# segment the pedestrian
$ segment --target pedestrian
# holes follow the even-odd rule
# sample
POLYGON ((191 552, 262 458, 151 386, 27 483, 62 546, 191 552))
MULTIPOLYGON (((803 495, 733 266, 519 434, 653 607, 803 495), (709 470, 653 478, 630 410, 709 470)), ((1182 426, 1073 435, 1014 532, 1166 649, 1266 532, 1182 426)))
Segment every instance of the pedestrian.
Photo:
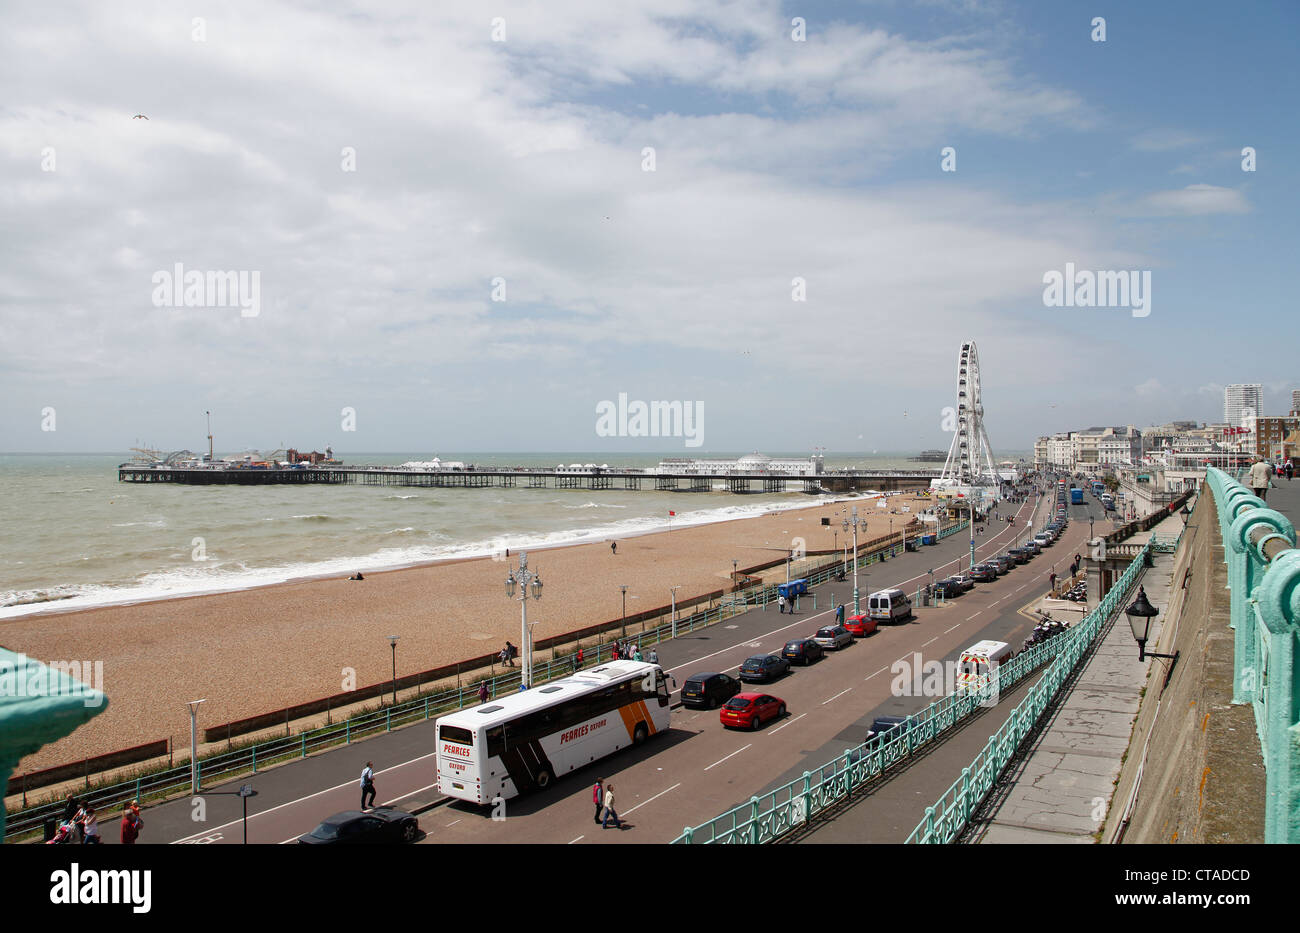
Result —
POLYGON ((68 794, 65 799, 65 805, 63 811, 63 822, 70 823, 74 821, 81 806, 80 801, 73 794, 68 794))
POLYGON ((602 779, 598 778, 593 788, 593 801, 595 809, 594 816, 594 821, 599 824, 601 821, 601 816, 604 803, 604 787, 602 779))
POLYGON ((480 704, 486 704, 490 697, 490 692, 486 680, 481 682, 478 693, 480 704))
POLYGON ((619 656, 618 651, 618 644, 616 640, 612 645, 611 650, 611 660, 618 660, 619 656))
POLYGON ((364 769, 361 775, 360 784, 362 793, 361 802, 361 810, 364 811, 368 808, 367 800, 369 800, 369 806, 373 806, 376 791, 374 781, 373 762, 367 761, 364 769))
POLYGON ((1250 484, 1255 495, 1262 500, 1266 500, 1267 492, 1272 469, 1268 461, 1261 457, 1249 470, 1249 476, 1250 484))
POLYGON ((611 549, 612 555, 616 556, 617 550, 617 545, 616 541, 611 541, 611 549))
POLYGON ((1081 554, 1077 552, 1074 558, 1074 564, 1076 567, 1081 564, 1081 554))
POLYGON ((1072 580, 1077 574, 1079 565, 1077 561, 1070 566, 1071 575, 1072 580))
POLYGON ((1057 574, 1053 570, 1049 576, 1050 585, 1052 592, 1055 592, 1057 574))
POLYGON ((609 819, 613 818, 616 828, 621 830, 621 822, 615 809, 615 804, 614 787, 611 783, 606 786, 604 800, 604 815, 602 821, 602 829, 607 828, 609 819))
POLYGON ((580 645, 576 654, 576 663, 578 668, 581 668, 584 662, 584 654, 583 650, 580 645))
POLYGON ((137 821, 137 814, 133 813, 131 805, 124 805, 120 829, 120 840, 122 845, 133 845, 137 840, 142 823, 137 821))
POLYGON ((78 800, 78 805, 77 810, 73 817, 73 823, 76 829, 77 838, 78 844, 85 844, 85 822, 90 808, 88 804, 78 800))
POLYGON ((96 815, 94 808, 87 805, 83 810, 82 827, 84 832, 84 836, 81 841, 84 845, 98 844, 102 843, 96 815))
POLYGON ((1288 459, 1285 464, 1284 471, 1288 483, 1292 478, 1294 471, 1294 464, 1292 460, 1288 459))
POLYGON ((642 662, 643 658, 639 645, 634 647, 633 656, 633 660, 637 662, 642 662))
POLYGON ((659 664, 659 658, 655 649, 651 648, 648 654, 647 659, 649 663, 654 664, 659 664))
POLYGON ((786 601, 786 597, 783 595, 779 595, 778 600, 778 609, 779 613, 784 614, 785 610, 786 601))

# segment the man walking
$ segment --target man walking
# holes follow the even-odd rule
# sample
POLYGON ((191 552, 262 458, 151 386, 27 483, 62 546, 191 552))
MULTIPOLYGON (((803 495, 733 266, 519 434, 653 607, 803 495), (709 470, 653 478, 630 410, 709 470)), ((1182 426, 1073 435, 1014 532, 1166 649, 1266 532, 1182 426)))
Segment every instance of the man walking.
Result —
POLYGON ((360 784, 362 792, 361 803, 361 810, 364 811, 373 806, 376 792, 374 782, 373 762, 367 761, 364 769, 361 775, 360 784))
POLYGON ((1052 592, 1055 592, 1055 586, 1057 575, 1053 570, 1049 576, 1050 585, 1052 592))
POLYGON ((142 822, 129 804, 123 806, 123 812, 120 830, 120 844, 129 845, 135 844, 142 826, 142 822))
POLYGON ((785 610, 786 601, 786 597, 783 595, 778 595, 778 609, 779 613, 784 614, 785 610))
POLYGON ((1249 480, 1254 494, 1262 500, 1266 500, 1267 491, 1272 470, 1268 461, 1261 457, 1249 470, 1249 480))
POLYGON ((491 696, 486 681, 481 681, 478 693, 480 704, 486 704, 491 696))
POLYGON ((604 815, 602 821, 602 829, 607 828, 609 819, 613 818, 616 828, 621 830, 621 822, 615 809, 614 785, 610 784, 606 786, 604 800, 604 815))
POLYGON ((593 801, 595 809, 594 814, 594 822, 601 823, 601 816, 604 803, 604 787, 602 779, 598 778, 593 788, 593 801))

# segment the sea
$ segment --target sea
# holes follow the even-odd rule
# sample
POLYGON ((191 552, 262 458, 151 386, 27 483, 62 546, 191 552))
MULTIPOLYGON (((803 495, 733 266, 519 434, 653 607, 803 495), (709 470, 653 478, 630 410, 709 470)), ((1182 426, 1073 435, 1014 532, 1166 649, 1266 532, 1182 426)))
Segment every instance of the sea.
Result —
MULTIPOLYGON (((395 568, 524 549, 620 538, 668 528, 730 520, 809 504, 817 497, 801 492, 734 494, 721 489, 702 493, 612 490, 500 488, 419 488, 353 485, 186 486, 119 483, 116 468, 131 458, 127 453, 0 455, 0 618, 249 588, 300 579, 395 568)), ((438 452, 442 459, 492 467, 594 463, 617 467, 650 467, 679 450, 662 454, 438 452)), ((941 464, 912 462, 907 454, 826 454, 826 469, 937 469, 941 464)), ((336 453, 347 465, 392 465, 433 458, 429 453, 336 453)), ((726 459, 744 453, 708 453, 710 459, 726 459)), ((770 451, 771 456, 807 457, 770 451)))

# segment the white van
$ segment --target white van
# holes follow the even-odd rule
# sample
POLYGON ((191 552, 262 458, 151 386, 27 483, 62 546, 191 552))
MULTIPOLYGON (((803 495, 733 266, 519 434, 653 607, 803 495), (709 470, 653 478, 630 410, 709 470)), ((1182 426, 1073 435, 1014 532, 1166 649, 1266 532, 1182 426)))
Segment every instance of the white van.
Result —
POLYGON ((983 689, 988 683, 991 675, 994 671, 1011 658, 1013 653, 1007 643, 990 640, 982 640, 962 652, 958 666, 957 693, 983 689))
POLYGON ((903 590, 896 588, 892 588, 871 593, 868 598, 868 618, 880 622, 891 622, 912 617, 913 613, 911 601, 903 590))

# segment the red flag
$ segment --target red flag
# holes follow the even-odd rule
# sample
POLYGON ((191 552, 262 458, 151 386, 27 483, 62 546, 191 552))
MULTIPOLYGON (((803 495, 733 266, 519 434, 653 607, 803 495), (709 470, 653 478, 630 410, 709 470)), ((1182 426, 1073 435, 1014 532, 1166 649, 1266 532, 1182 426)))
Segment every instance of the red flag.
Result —
POLYGON ((669 514, 670 517, 675 515, 676 514, 675 511, 670 510, 668 514, 669 514))

